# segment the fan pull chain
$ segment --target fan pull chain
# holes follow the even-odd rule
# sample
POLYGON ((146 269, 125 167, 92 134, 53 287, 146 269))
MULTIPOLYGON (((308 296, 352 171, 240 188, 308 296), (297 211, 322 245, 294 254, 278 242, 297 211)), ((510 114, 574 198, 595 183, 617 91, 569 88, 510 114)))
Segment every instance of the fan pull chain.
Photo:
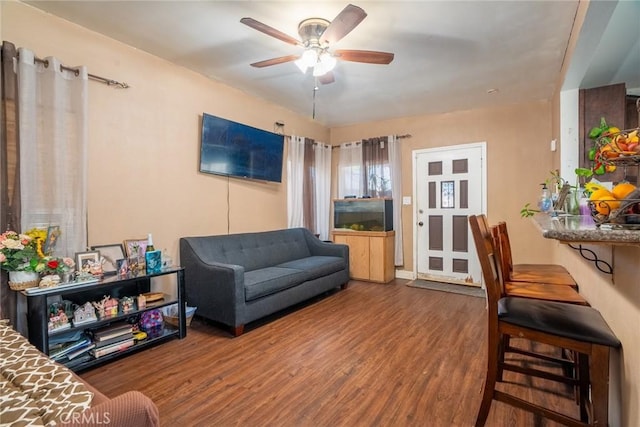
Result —
POLYGON ((312 115, 312 119, 315 119, 316 103, 316 93, 318 89, 317 81, 313 89, 313 106, 312 115))

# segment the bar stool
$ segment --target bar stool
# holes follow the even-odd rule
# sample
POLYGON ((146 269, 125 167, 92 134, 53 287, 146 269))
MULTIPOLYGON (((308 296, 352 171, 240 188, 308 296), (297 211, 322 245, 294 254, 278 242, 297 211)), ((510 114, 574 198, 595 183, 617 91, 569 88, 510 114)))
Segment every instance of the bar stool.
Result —
POLYGON ((486 226, 486 219, 471 215, 469 220, 484 278, 487 292, 488 322, 488 362, 483 394, 475 425, 484 426, 494 399, 567 425, 580 426, 605 426, 608 422, 608 372, 610 349, 620 347, 620 342, 608 326, 598 311, 588 306, 506 296, 498 257, 491 232, 486 226), (560 382, 582 388, 579 394, 580 420, 517 397, 505 391, 496 389, 498 374, 502 369, 560 382), (581 374, 578 378, 556 374, 533 368, 529 368, 506 362, 501 356, 501 343, 504 336, 519 338, 567 349, 579 355, 581 374))
POLYGON ((530 282, 573 286, 577 291, 579 289, 577 284, 565 267, 557 264, 513 264, 511 248, 506 222, 499 222, 497 225, 500 237, 500 247, 502 264, 505 281, 516 282, 530 282))

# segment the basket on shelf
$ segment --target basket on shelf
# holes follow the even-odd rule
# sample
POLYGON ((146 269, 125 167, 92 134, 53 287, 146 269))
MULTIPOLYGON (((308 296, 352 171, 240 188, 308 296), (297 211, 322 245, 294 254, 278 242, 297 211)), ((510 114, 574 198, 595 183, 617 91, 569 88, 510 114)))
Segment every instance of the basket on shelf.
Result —
MULTIPOLYGON (((179 319, 177 311, 178 309, 177 304, 167 307, 163 308, 163 318, 165 322, 175 327, 179 327, 179 319)), ((197 307, 189 307, 187 306, 185 310, 186 320, 186 325, 190 326, 192 320, 197 307)))
POLYGON ((602 164, 611 167, 623 166, 624 167, 640 165, 640 151, 638 141, 638 136, 640 128, 624 130, 614 133, 605 133, 596 140, 594 149, 596 149, 595 156, 596 165, 602 164))
POLYGON ((632 198, 634 199, 625 199, 621 201, 613 199, 609 200, 607 199, 603 200, 589 201, 592 218, 597 225, 606 224, 615 224, 622 227, 627 226, 634 228, 640 224, 640 199, 632 198))
POLYGON ((11 290, 20 291, 39 286, 40 278, 39 274, 34 272, 20 271, 10 271, 8 284, 11 290))

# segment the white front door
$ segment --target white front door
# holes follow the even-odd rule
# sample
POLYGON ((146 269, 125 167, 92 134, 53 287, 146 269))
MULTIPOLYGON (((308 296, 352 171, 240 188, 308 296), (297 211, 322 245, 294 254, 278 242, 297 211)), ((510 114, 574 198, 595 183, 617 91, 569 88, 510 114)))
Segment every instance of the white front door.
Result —
POLYGON ((478 286, 482 284, 481 269, 468 223, 468 215, 486 213, 486 142, 430 149, 418 150, 413 152, 414 188, 415 212, 414 210, 415 261, 417 277, 423 279, 478 286))

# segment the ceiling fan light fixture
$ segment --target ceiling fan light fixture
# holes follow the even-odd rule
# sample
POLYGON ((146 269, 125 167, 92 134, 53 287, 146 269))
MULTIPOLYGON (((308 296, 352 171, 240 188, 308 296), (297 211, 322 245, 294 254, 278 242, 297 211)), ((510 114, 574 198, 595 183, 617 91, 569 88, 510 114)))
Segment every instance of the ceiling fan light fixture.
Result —
POLYGON ((304 74, 308 67, 314 67, 318 60, 318 52, 314 49, 307 49, 295 63, 300 69, 304 74))
POLYGON ((337 61, 335 57, 332 56, 329 52, 325 51, 320 56, 320 61, 323 66, 326 70, 325 72, 327 72, 333 70, 336 65, 337 61))
POLYGON ((313 76, 318 77, 323 75, 327 73, 332 70, 335 66, 337 61, 329 52, 325 51, 321 53, 317 62, 313 68, 313 76))
POLYGON ((323 75, 329 70, 325 70, 325 68, 321 65, 323 64, 319 62, 314 66, 313 71, 313 75, 314 77, 318 77, 323 75))

